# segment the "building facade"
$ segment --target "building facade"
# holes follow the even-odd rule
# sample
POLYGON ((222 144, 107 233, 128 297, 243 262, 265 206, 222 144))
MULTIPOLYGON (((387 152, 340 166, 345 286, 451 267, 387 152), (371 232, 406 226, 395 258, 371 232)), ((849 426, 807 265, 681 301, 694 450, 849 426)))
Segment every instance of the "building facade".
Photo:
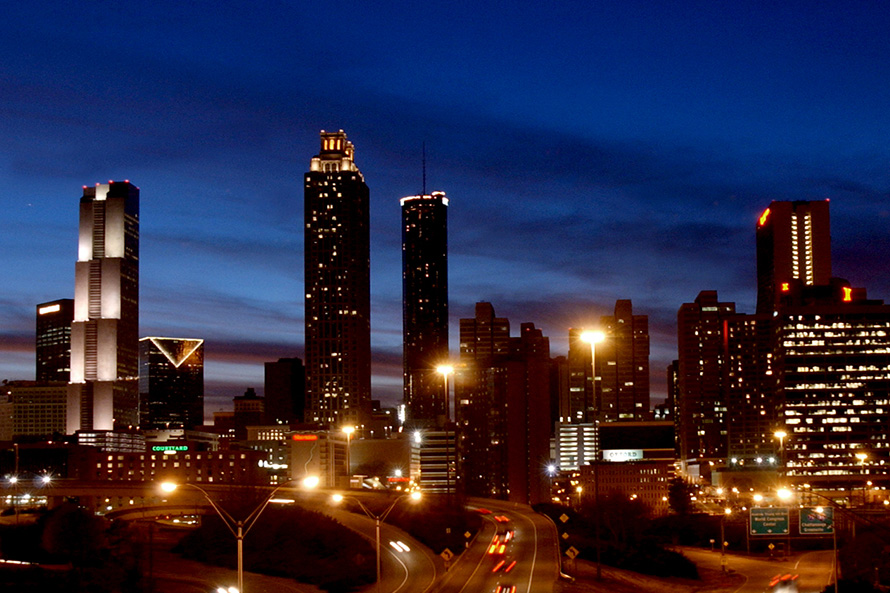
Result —
POLYGON ((432 194, 405 197, 401 199, 402 243, 403 318, 403 363, 404 397, 408 422, 418 426, 432 423, 445 412, 444 378, 436 371, 438 365, 446 364, 449 357, 448 330, 447 210, 449 201, 444 192, 432 192, 432 194))
POLYGON ((0 441, 10 441, 18 437, 26 436, 51 438, 55 435, 65 433, 67 418, 67 382, 57 381, 51 382, 12 381, 0 387, 0 441))
POLYGON ((138 424, 138 380, 139 264, 139 189, 127 181, 85 187, 80 202, 80 217, 75 282, 74 317, 71 330, 71 367, 68 403, 67 432, 72 433, 78 430, 105 430, 134 427, 138 424))
POLYGON ((160 337, 145 337, 140 340, 140 367, 139 380, 140 402, 140 428, 147 429, 180 428, 191 429, 204 424, 204 341, 199 339, 160 337))
POLYGON ((265 362, 264 367, 264 390, 266 423, 285 425, 303 422, 306 394, 306 383, 305 368, 301 359, 297 358, 281 358, 276 362, 265 362))
POLYGON ((758 286, 757 303, 757 313, 764 314, 773 312, 783 293, 795 282, 806 286, 827 285, 832 277, 829 201, 814 201, 772 202, 758 219, 756 231, 757 273, 758 286))
POLYGON ((678 311, 678 340, 677 389, 675 406, 680 460, 688 471, 692 465, 708 465, 712 461, 721 461, 726 457, 728 424, 727 411, 725 355, 724 339, 725 335, 724 321, 735 314, 735 303, 718 301, 717 291, 702 291, 693 303, 684 303, 678 311))
POLYGON ((74 299, 61 299, 40 304, 36 308, 36 340, 35 344, 36 356, 36 380, 40 382, 51 381, 63 381, 68 382, 70 378, 71 342, 71 327, 74 316, 74 299))
POLYGON ((304 184, 305 327, 308 421, 325 425, 362 427, 366 423, 370 408, 370 273, 369 190, 354 160, 354 147, 342 130, 334 133, 321 132, 321 150, 311 161, 304 184))
POLYGON ((617 300, 613 316, 603 316, 600 321, 600 328, 605 335, 604 340, 596 345, 596 408, 598 421, 642 421, 649 419, 650 396, 649 361, 650 346, 647 315, 633 315, 631 300, 617 300))

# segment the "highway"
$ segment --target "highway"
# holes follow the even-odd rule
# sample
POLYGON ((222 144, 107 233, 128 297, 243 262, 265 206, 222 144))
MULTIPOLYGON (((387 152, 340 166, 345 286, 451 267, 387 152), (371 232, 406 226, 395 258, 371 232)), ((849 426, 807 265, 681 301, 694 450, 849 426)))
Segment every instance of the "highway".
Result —
POLYGON ((533 512, 529 507, 502 502, 484 501, 484 508, 491 510, 493 514, 487 515, 483 530, 479 533, 470 547, 445 577, 439 590, 443 593, 466 593, 497 592, 499 585, 502 593, 552 593, 558 574, 558 551, 556 530, 548 519, 533 512), (512 533, 501 554, 501 547, 509 532, 512 533), (498 521, 496 517, 505 518, 509 521, 498 521), (492 544, 496 546, 491 554, 492 544))
MULTIPOLYGON (((832 580, 832 550, 808 552, 793 556, 788 560, 773 560, 727 554, 727 568, 745 576, 745 582, 731 593, 761 593, 767 591, 771 578, 781 574, 799 575, 797 580, 799 593, 815 593, 823 591, 832 580)), ((683 548, 682 552, 699 566, 706 566, 719 571, 720 565, 720 553, 691 548, 683 548)))

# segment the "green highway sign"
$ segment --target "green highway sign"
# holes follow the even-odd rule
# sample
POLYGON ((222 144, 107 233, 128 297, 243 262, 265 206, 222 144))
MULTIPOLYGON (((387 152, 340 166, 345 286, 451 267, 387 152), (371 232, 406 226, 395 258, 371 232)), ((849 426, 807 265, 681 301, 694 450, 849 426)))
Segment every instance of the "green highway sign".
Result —
POLYGON ((788 508, 780 508, 770 507, 762 508, 760 507, 750 508, 750 534, 754 536, 761 535, 789 534, 789 512, 788 508))
POLYGON ((817 535, 833 533, 833 507, 806 507, 800 509, 800 534, 810 534, 817 535))

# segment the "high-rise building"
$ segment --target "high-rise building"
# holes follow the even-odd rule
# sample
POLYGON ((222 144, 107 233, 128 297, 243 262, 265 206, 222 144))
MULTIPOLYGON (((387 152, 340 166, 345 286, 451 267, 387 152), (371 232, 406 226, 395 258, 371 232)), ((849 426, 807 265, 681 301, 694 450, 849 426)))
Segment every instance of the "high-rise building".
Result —
POLYGON ((404 352, 403 357, 404 397, 408 421, 414 425, 428 424, 444 413, 444 382, 436 367, 447 362, 449 356, 448 335, 447 213, 448 200, 444 192, 432 192, 432 194, 406 197, 401 199, 402 229, 403 329, 404 352))
POLYGON ((832 275, 829 201, 814 201, 772 202, 758 219, 756 235, 758 290, 757 299, 757 313, 764 314, 773 312, 782 295, 796 282, 806 286, 827 285, 832 275))
POLYGON ((321 132, 321 150, 312 159, 304 180, 305 332, 307 387, 307 421, 330 425, 363 427, 370 413, 370 273, 369 190, 354 160, 354 147, 342 130, 338 132, 321 132))
POLYGON ((532 323, 522 323, 519 337, 510 338, 508 319, 495 317, 493 307, 488 303, 477 303, 475 319, 461 319, 461 355, 455 385, 460 456, 460 472, 466 495, 506 499, 526 503, 542 502, 547 499, 546 467, 550 460, 549 444, 551 429, 550 403, 551 399, 551 376, 549 341, 532 323))
POLYGON ((690 465, 708 465, 711 460, 723 460, 727 451, 727 407, 725 379, 724 321, 735 313, 735 304, 730 302, 718 302, 717 291, 701 291, 693 303, 684 303, 678 311, 678 360, 676 414, 675 419, 680 460, 688 469, 690 465))
POLYGON ((36 380, 40 382, 45 381, 69 381, 70 377, 71 343, 71 327, 74 315, 74 299, 61 299, 40 304, 36 308, 36 380))
POLYGON ((140 428, 145 429, 178 428, 191 429, 204 424, 204 341, 199 339, 161 337, 144 337, 139 342, 140 365, 139 382, 140 406, 140 428))
POLYGON ((303 422, 306 385, 305 370, 302 359, 296 358, 281 358, 276 362, 266 362, 264 366, 264 391, 266 423, 284 425, 303 422))
POLYGON ((570 327, 568 339, 568 354, 566 362, 566 374, 563 389, 560 393, 559 423, 593 423, 596 417, 595 392, 595 380, 591 362, 592 350, 590 344, 582 339, 583 330, 570 327))
POLYGON ((71 331, 71 369, 68 399, 67 427, 69 434, 79 430, 110 430, 137 426, 138 421, 139 221, 139 189, 127 181, 84 187, 80 205, 78 256, 75 269, 74 318, 71 331))
POLYGON ((8 441, 24 436, 52 438, 54 434, 65 433, 66 427, 67 383, 60 381, 45 382, 13 381, 0 386, 0 441, 8 441))
POLYGON ((643 421, 649 419, 650 392, 649 379, 649 346, 648 315, 633 315, 631 300, 617 300, 614 315, 601 317, 600 326, 605 335, 604 341, 596 344, 596 374, 599 380, 596 386, 596 402, 597 420, 602 421, 643 421))
POLYGON ((774 379, 780 418, 785 432, 782 455, 788 476, 798 481, 826 487, 865 488, 869 479, 876 488, 890 486, 890 437, 886 428, 890 423, 890 306, 879 300, 867 300, 865 289, 851 287, 845 280, 833 279, 827 286, 801 287, 785 299, 779 309, 776 321, 774 379))

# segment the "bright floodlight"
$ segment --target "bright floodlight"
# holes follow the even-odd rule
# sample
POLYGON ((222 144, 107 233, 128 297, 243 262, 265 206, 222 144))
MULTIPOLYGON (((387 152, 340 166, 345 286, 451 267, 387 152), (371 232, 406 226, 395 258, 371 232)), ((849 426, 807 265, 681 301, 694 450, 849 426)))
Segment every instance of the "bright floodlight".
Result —
POLYGON ((163 482, 160 486, 160 487, 164 492, 168 492, 169 493, 175 491, 177 488, 177 484, 172 482, 163 482))
POLYGON ((785 488, 781 488, 777 490, 777 496, 782 500, 786 500, 791 498, 793 494, 792 493, 789 489, 785 488))
POLYGON ((415 491, 410 494, 411 499, 416 501, 421 499, 422 495, 420 491, 415 491))
POLYGON ((341 430, 342 430, 342 432, 348 435, 350 435, 356 431, 354 430, 356 430, 354 426, 344 426, 341 430))
POLYGON ((304 488, 310 489, 314 489, 319 485, 320 481, 319 477, 315 476, 309 476, 303 479, 302 484, 304 488))
POLYGON ((860 462, 864 462, 868 457, 868 454, 863 452, 861 452, 855 454, 856 460, 857 458, 860 462))
POLYGON ((45 475, 41 477, 41 482, 44 484, 49 484, 52 480, 51 476, 47 475, 45 475))
POLYGON ((441 374, 446 376, 454 372, 454 367, 451 365, 439 365, 436 369, 437 372, 441 374))
POLYGON ((758 493, 759 494, 754 494, 753 499, 754 501, 759 502, 763 500, 763 496, 762 495, 758 493))
POLYGON ((9 482, 12 484, 17 484, 18 480, 17 476, 12 476, 9 478, 9 482))
POLYGON ((782 430, 779 430, 773 433, 776 438, 783 439, 787 436, 786 432, 782 430))
POLYGON ((580 338, 583 341, 590 344, 593 344, 601 342, 605 339, 605 334, 601 331, 588 330, 581 333, 580 338))
POLYGON ((343 499, 344 498, 343 495, 339 494, 333 494, 332 496, 332 500, 337 503, 341 502, 343 499))

